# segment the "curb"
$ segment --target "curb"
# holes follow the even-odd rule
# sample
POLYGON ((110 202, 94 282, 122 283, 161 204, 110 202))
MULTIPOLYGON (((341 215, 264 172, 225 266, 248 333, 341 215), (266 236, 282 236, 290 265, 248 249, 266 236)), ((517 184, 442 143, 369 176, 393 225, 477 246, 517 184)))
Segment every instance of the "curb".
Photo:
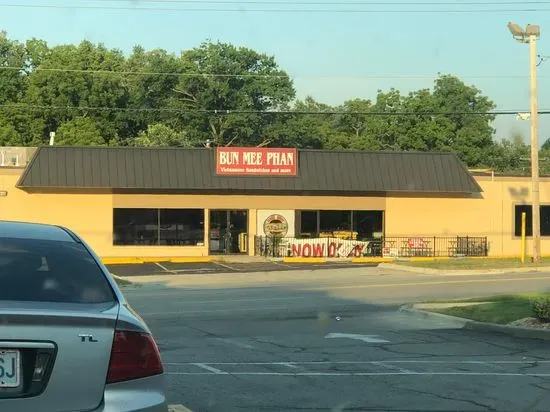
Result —
POLYGON ((538 339, 550 341, 550 329, 529 328, 509 325, 502 325, 476 321, 444 314, 426 311, 417 309, 412 305, 405 305, 399 308, 399 311, 408 313, 426 318, 442 319, 456 323, 461 328, 467 330, 483 332, 492 332, 504 334, 512 337, 538 339))
POLYGON ((326 258, 318 257, 286 257, 284 258, 283 259, 283 263, 327 263, 327 259, 326 258))
POLYGON ((436 275, 488 275, 493 274, 524 273, 550 272, 550 267, 546 266, 542 267, 527 267, 523 268, 519 267, 515 268, 487 269, 471 269, 455 270, 437 269, 425 268, 409 266, 405 264, 403 265, 392 263, 380 263, 379 268, 388 269, 414 273, 436 275))
POLYGON ((353 263, 380 263, 378 264, 385 263, 389 263, 393 261, 395 259, 391 258, 373 257, 372 258, 364 257, 360 257, 356 258, 352 258, 351 261, 353 263))

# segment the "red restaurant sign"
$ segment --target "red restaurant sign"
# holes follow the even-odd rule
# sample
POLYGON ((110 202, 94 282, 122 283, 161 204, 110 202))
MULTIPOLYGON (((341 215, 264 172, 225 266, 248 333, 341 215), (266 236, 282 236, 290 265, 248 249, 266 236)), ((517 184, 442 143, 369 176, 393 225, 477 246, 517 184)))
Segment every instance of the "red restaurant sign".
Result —
POLYGON ((248 148, 226 147, 218 147, 216 166, 218 175, 256 175, 279 176, 297 176, 297 150, 285 148, 262 148, 252 147, 248 148))

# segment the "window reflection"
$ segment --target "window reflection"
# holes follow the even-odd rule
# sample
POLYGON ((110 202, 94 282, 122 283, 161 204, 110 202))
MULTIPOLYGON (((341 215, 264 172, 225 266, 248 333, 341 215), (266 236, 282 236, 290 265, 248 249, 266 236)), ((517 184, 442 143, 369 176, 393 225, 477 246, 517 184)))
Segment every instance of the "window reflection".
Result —
POLYGON ((154 245, 177 246, 195 246, 204 244, 204 209, 157 209, 121 208, 113 211, 113 245, 154 245))

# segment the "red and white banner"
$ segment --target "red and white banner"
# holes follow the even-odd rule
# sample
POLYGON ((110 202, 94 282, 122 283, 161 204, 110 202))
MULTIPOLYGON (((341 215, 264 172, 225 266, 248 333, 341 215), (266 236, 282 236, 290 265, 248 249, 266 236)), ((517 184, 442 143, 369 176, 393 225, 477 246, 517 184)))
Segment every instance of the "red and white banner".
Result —
POLYGON ((217 147, 216 160, 216 171, 218 175, 255 175, 278 176, 297 176, 297 150, 286 148, 262 148, 252 147, 248 148, 238 147, 217 147))
POLYGON ((316 238, 312 239, 284 239, 279 246, 283 249, 279 251, 281 256, 306 257, 327 257, 331 258, 338 257, 360 257, 366 255, 368 251, 368 246, 370 242, 366 241, 346 240, 335 238, 316 238))

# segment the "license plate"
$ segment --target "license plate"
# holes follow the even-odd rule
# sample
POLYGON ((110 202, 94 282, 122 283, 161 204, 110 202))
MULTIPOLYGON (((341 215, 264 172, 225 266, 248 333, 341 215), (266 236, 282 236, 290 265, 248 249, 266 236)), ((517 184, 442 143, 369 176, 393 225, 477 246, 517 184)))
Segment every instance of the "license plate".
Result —
POLYGON ((0 388, 14 388, 20 386, 20 378, 19 374, 20 368, 20 352, 16 350, 4 350, 0 349, 0 388))

